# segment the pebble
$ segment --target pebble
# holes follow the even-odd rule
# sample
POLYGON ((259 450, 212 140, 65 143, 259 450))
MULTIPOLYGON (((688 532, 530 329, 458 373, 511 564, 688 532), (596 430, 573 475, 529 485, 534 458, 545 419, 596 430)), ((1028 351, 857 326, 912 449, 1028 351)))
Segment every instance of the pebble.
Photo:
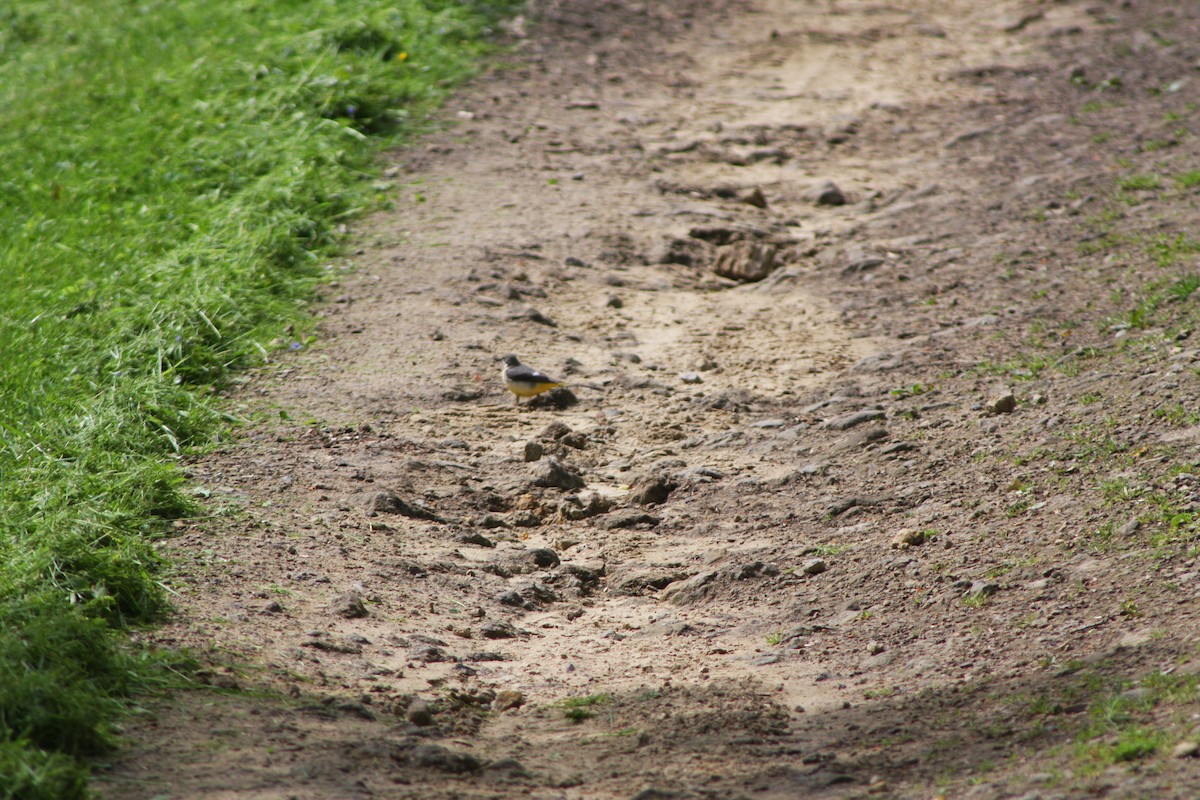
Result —
POLYGON ((514 690, 500 690, 496 695, 492 703, 492 709, 497 712, 502 712, 518 708, 526 703, 526 697, 522 692, 514 690))
POLYGON ((803 200, 819 205, 839 206, 846 204, 846 197, 840 188, 831 180, 826 179, 813 184, 801 195, 803 200))
POLYGON ((414 699, 409 705, 406 711, 406 718, 410 723, 419 727, 426 727, 433 724, 433 715, 429 705, 426 701, 419 699, 414 699))
POLYGON ((802 570, 805 575, 818 575, 828 570, 828 564, 824 559, 818 558, 803 561, 802 570))
POLYGON ((860 424, 884 418, 886 413, 881 409, 876 408, 860 410, 828 419, 821 426, 831 430, 847 430, 860 424))
POLYGON ((713 272, 719 276, 738 281, 749 282, 759 281, 768 276, 776 267, 778 249, 775 245, 761 242, 742 240, 722 249, 713 266, 713 272))
POLYGON ((501 621, 489 621, 481 626, 480 632, 483 637, 489 639, 509 639, 518 637, 520 633, 516 627, 509 623, 501 621))
POLYGON ((511 518, 510 522, 514 527, 523 528, 531 528, 540 526, 542 522, 541 518, 534 512, 530 510, 522 510, 514 513, 511 518))
POLYGON ((601 527, 609 530, 634 528, 644 524, 653 527, 658 525, 663 519, 645 512, 630 512, 628 513, 620 514, 604 520, 601 527))
POLYGON ((558 488, 570 491, 584 488, 586 483, 575 467, 565 465, 555 458, 549 457, 536 462, 532 472, 532 485, 537 487, 558 488))
MULTIPOLYGON (((558 513, 563 519, 574 520, 584 519, 606 513, 612 508, 612 501, 596 492, 592 492, 585 497, 577 494, 569 495, 560 502, 558 509, 558 513)), ((565 546, 558 549, 567 549, 565 546)))
POLYGON ((996 394, 989 398, 985 405, 986 412, 990 414, 1005 414, 1010 413, 1016 409, 1016 401, 1015 397, 1011 391, 1005 390, 996 394))
POLYGON ((641 505, 660 504, 666 501, 671 492, 677 488, 678 484, 664 475, 647 475, 639 478, 633 482, 628 497, 629 502, 641 505))
POLYGON ((429 768, 453 774, 459 774, 469 772, 476 772, 482 769, 482 764, 478 758, 469 753, 456 752, 438 744, 428 743, 422 743, 413 748, 408 757, 410 763, 419 767, 429 768))
POLYGON ((363 600, 359 595, 352 593, 346 593, 333 598, 328 609, 335 615, 348 619, 353 619, 365 617, 369 614, 363 600))
POLYGON ((444 523, 446 520, 424 505, 416 501, 407 501, 400 497, 394 490, 386 489, 372 495, 366 505, 367 516, 374 516, 381 513, 396 514, 412 518, 444 523))
POLYGON ((679 377, 682 382, 686 384, 698 384, 703 383, 703 378, 698 372, 687 372, 679 374, 679 377))
POLYGON ((965 597, 988 597, 998 592, 1000 588, 997 583, 976 580, 971 582, 964 593, 965 597))
POLYGON ((894 536, 891 545, 893 549, 907 549, 911 547, 919 546, 925 542, 925 535, 923 531, 915 529, 903 528, 894 536))
POLYGON ((544 447, 540 442, 530 441, 525 444, 523 453, 524 461, 529 462, 535 462, 541 459, 546 451, 544 447))
POLYGON ((768 208, 768 202, 766 197, 761 188, 756 186, 748 190, 739 193, 738 198, 741 202, 763 209, 768 208))
POLYGON ((1180 741, 1173 749, 1171 755, 1175 758, 1192 758, 1200 754, 1200 743, 1193 741, 1180 741))

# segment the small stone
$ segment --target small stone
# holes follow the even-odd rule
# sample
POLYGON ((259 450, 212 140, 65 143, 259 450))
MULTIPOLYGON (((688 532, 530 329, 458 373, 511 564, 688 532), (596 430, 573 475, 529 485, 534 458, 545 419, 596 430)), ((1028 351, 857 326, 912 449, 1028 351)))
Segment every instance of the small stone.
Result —
POLYGON ((419 727, 426 727, 433 724, 433 715, 430 706, 426 701, 419 699, 414 699, 409 705, 406 711, 406 718, 410 723, 419 727))
POLYGON ((572 433, 572 428, 561 422, 556 421, 547 425, 538 435, 538 439, 542 441, 557 441, 572 433))
POLYGON ((484 638, 491 639, 509 639, 518 637, 520 633, 512 624, 501 621, 490 621, 481 626, 481 634, 484 638))
POLYGON ((336 615, 348 619, 367 617, 369 613, 362 598, 358 595, 353 593, 346 593, 336 597, 330 602, 329 610, 336 615))
POLYGON ((507 711, 521 707, 526 701, 526 697, 522 692, 514 690, 502 690, 497 693, 492 703, 492 709, 497 712, 507 711))
POLYGON ((451 656, 442 648, 434 644, 421 642, 415 645, 408 650, 408 659, 413 662, 420 663, 444 663, 452 660, 451 656))
POLYGON ((577 431, 573 431, 558 439, 562 444, 575 449, 582 450, 587 447, 588 437, 585 433, 577 431))
POLYGON ((540 526, 542 522, 541 518, 534 512, 530 510, 522 510, 514 513, 510 521, 513 526, 519 528, 531 528, 540 526))
POLYGON ((881 409, 876 408, 856 411, 826 420, 821 427, 833 430, 846 430, 866 422, 885 418, 885 412, 881 409))
POLYGON ((657 526, 662 521, 659 517, 643 512, 629 512, 606 518, 600 526, 609 530, 634 528, 644 525, 651 527, 657 526))
MULTIPOLYGON (((606 513, 612 508, 612 501, 596 492, 592 492, 585 497, 581 495, 569 495, 560 502, 557 513, 564 519, 573 520, 583 519, 606 513)), ((558 549, 568 549, 560 544, 558 549)))
POLYGON ((754 187, 739 193, 738 198, 741 202, 763 209, 768 207, 767 199, 760 187, 754 187))
POLYGON ((971 582, 964 593, 964 597, 988 597, 998 592, 1000 588, 998 584, 993 582, 980 581, 976 580, 971 582))
POLYGON ((885 649, 884 645, 876 640, 868 641, 867 650, 870 655, 876 655, 882 653, 885 649))
POLYGON ((545 448, 540 442, 534 441, 529 441, 525 443, 523 455, 525 462, 535 462, 541 459, 545 452, 545 448))
POLYGON ((525 598, 518 592, 514 590, 506 590, 497 594, 494 599, 501 604, 516 607, 524 607, 526 604, 525 598))
POLYGON ((620 309, 624 307, 624 301, 618 295, 610 294, 607 298, 605 303, 606 307, 617 309, 620 309))
POLYGON ((852 114, 838 114, 830 119, 824 130, 825 141, 830 144, 839 144, 846 141, 852 136, 856 134, 861 123, 861 119, 857 116, 852 114))
POLYGON ((819 205, 839 206, 846 204, 846 197, 840 188, 831 180, 822 180, 809 187, 802 195, 803 200, 819 205))
POLYGON ((639 478, 632 484, 628 500, 639 505, 660 504, 666 501, 670 493, 677 488, 677 483, 664 475, 652 475, 639 478))
POLYGON ((698 372, 684 372, 686 373, 681 373, 679 377, 682 382, 686 384, 698 384, 703 383, 703 378, 698 372))
POLYGON ((1151 690, 1145 687, 1135 687, 1120 693, 1119 697, 1123 700, 1133 703, 1139 703, 1147 701, 1153 696, 1151 690))
POLYGON ((533 471, 532 485, 537 487, 558 488, 570 491, 585 488, 586 482, 575 468, 563 464, 553 457, 540 460, 536 462, 533 471))
POLYGON ((538 548, 530 548, 520 555, 521 560, 529 562, 538 568, 547 569, 553 568, 559 566, 560 562, 560 558, 556 552, 550 548, 540 547, 538 548))
POLYGON ((1173 758, 1192 758, 1200 754, 1200 743, 1193 741, 1180 741, 1173 749, 1171 754, 1173 758))
POLYGON ((805 561, 802 566, 802 570, 804 574, 812 576, 820 574, 824 572, 828 569, 828 564, 824 559, 818 558, 813 558, 805 561))
POLYGON ((1141 528, 1141 521, 1137 518, 1132 518, 1118 529, 1118 535, 1123 538, 1127 538, 1133 536, 1141 528))
POLYGON ((923 531, 914 529, 904 528, 897 532, 891 543, 892 549, 906 549, 920 545, 924 543, 926 539, 923 531))
POLYGON ((1005 414, 1010 413, 1016 409, 1016 399, 1012 392, 1007 390, 1003 390, 989 398, 985 406, 985 410, 990 414, 1005 414))
POLYGON ((445 523, 446 520, 424 505, 415 501, 406 501, 391 489, 386 489, 371 496, 366 507, 367 516, 375 516, 379 514, 397 514, 411 518, 445 523))
POLYGON ((778 248, 772 244, 744 240, 738 241, 727 247, 722 248, 713 267, 713 271, 719 276, 745 282, 759 281, 768 276, 775 268, 778 248))
POLYGON ((408 756, 409 763, 418 767, 436 770, 452 774, 461 774, 469 772, 479 772, 482 768, 482 762, 472 754, 454 751, 441 745, 430 743, 424 743, 413 747, 408 756))

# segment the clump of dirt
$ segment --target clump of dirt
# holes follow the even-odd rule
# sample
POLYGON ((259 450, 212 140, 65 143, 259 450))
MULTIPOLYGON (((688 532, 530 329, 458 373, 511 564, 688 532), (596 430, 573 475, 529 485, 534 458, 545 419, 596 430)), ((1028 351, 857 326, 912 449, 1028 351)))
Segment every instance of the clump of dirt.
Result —
POLYGON ((190 466, 213 509, 163 546, 177 563, 178 619, 147 637, 207 654, 219 696, 180 696, 128 731, 134 748, 100 777, 108 797, 499 797, 931 796, 1189 797, 1185 745, 1194 735, 1177 710, 1192 697, 1197 489, 1196 348, 1189 346, 1196 284, 1195 74, 1200 15, 1190 4, 916 2, 897 8, 851 2, 558 2, 539 5, 517 46, 518 64, 483 76, 449 108, 447 129, 393 159, 395 208, 368 221, 329 290, 318 345, 254 376, 234 398, 251 422, 235 442, 190 466), (509 352, 567 382, 573 399, 514 405, 499 379, 499 357, 509 352), (1126 742, 1133 723, 1162 733, 1126 742), (1096 702, 1120 709, 1097 723, 1096 702))

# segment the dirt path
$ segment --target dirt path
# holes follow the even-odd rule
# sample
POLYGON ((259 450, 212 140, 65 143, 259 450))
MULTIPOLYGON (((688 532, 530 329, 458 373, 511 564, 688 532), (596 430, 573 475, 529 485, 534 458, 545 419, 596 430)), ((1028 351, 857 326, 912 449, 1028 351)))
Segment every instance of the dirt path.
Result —
MULTIPOLYGON (((1125 677, 1178 661, 1189 646, 1190 607, 1170 611, 1178 636, 1156 635, 1157 583, 1079 542, 1105 524, 1125 524, 1138 512, 1104 503, 1091 479, 1116 467, 1084 454, 1073 472, 1052 459, 1097 381, 1133 405, 1135 369, 1017 373, 1031 329, 1049 338, 1047 362, 1075 358, 1087 337, 1076 320, 1101 313, 1087 274, 1062 271, 1082 225, 1063 211, 1108 175, 1082 132, 1065 125, 1066 57, 1133 25, 1113 6, 918 0, 902 5, 768 0, 755 4, 552 2, 519 50, 522 64, 482 79, 447 112, 456 124, 394 160, 394 208, 361 226, 359 249, 329 290, 316 342, 247 382, 237 399, 250 422, 240 439, 191 467, 213 516, 189 523, 165 549, 178 562, 179 619, 152 637, 208 653, 218 694, 177 698, 129 730, 140 745, 100 778, 108 798, 688 797, 1055 796, 1142 796, 1148 784, 1111 770, 1049 781, 1028 766, 1071 739, 1070 713, 1036 729, 1016 699, 1064 693, 1062 665, 1083 658, 1125 677), (573 383, 573 396, 514 407, 498 379, 498 356, 510 352, 573 383), (717 264, 751 268, 766 255, 775 265, 766 280, 744 282, 715 274, 717 264), (841 190, 835 205, 805 195, 824 179, 841 190), (1005 391, 1023 377, 1014 414, 1006 413, 1005 391), (1135 591, 1144 611, 1122 615, 1135 591)), ((1189 789, 1174 761, 1157 771, 1157 797, 1189 789)), ((1157 552, 1157 570, 1188 569, 1186 555, 1157 552)))

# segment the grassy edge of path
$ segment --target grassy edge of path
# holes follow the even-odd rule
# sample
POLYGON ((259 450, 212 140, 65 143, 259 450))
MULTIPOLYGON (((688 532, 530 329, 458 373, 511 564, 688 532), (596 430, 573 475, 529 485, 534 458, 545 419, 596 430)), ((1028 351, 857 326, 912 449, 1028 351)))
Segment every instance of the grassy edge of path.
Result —
POLYGON ((235 370, 261 359, 272 346, 304 346, 293 333, 325 259, 336 251, 338 226, 372 203, 375 154, 407 133, 488 52, 491 27, 517 5, 511 0, 233 0, 150 0, 136 4, 119 1, 17 0, 0 10, 0 439, 0 798, 73 798, 87 796, 87 761, 113 744, 112 724, 136 693, 181 679, 182 656, 147 652, 131 645, 125 631, 160 619, 170 608, 152 541, 191 508, 178 463, 232 423, 213 393, 235 370))

